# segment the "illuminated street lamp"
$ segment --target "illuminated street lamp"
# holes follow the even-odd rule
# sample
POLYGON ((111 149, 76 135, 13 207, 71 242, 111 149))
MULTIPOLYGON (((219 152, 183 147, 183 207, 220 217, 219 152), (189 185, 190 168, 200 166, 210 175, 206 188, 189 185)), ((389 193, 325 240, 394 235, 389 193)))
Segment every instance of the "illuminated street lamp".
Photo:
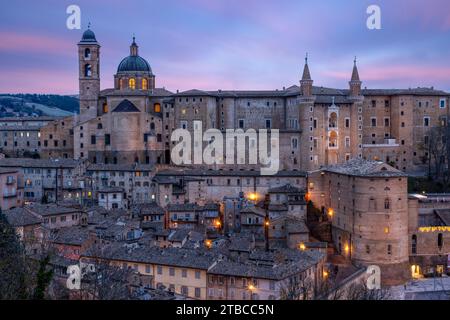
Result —
POLYGON ((257 201, 258 197, 257 193, 255 192, 256 193, 251 193, 248 195, 248 199, 252 201, 257 201))
POLYGON ((305 195, 305 201, 308 202, 310 201, 311 197, 311 193, 309 192, 308 191, 305 195))
POLYGON ((209 249, 210 249, 212 245, 212 241, 208 239, 206 240, 205 241, 205 246, 209 249))
POLYGON ((330 218, 332 218, 334 214, 334 210, 331 208, 329 208, 327 213, 330 218))
POLYGON ((306 246, 303 242, 299 244, 299 249, 303 251, 306 250, 306 246))
POLYGON ((350 248, 348 244, 346 244, 344 248, 344 250, 347 256, 349 254, 350 248))
POLYGON ((247 288, 250 292, 250 300, 253 300, 253 293, 256 289, 256 288, 253 284, 249 284, 247 288))

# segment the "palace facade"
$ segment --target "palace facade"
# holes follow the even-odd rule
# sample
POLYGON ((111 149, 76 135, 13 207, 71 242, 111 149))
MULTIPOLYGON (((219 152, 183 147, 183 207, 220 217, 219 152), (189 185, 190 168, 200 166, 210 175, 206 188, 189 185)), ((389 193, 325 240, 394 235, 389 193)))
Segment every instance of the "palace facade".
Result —
MULTIPOLYGON (((280 129, 280 170, 313 170, 325 165, 339 164, 357 158, 383 161, 402 171, 411 172, 426 171, 427 158, 428 130, 433 127, 446 125, 449 111, 449 93, 432 88, 386 89, 363 89, 357 65, 355 60, 347 89, 337 89, 314 86, 307 58, 299 85, 272 91, 231 91, 227 90, 205 91, 196 89, 174 93, 156 86, 156 77, 147 61, 139 55, 138 46, 134 39, 130 47, 130 54, 121 61, 114 76, 114 88, 100 90, 100 46, 93 31, 88 28, 78 45, 79 58, 80 114, 74 121, 74 158, 88 159, 94 163, 117 163, 170 164, 170 152, 175 143, 170 140, 171 132, 177 128, 184 128, 193 131, 194 121, 202 121, 203 129, 215 128, 224 132, 228 129, 280 129)), ((241 166, 247 169, 252 166, 241 166)))

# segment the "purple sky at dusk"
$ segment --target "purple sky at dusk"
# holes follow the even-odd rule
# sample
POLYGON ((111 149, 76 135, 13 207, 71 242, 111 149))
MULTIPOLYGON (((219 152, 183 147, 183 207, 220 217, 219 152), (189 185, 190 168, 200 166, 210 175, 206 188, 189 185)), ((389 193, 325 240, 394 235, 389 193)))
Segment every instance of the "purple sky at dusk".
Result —
POLYGON ((221 89, 279 89, 298 83, 303 66, 305 52, 309 52, 309 65, 315 85, 342 88, 347 88, 354 56, 358 56, 358 65, 363 86, 370 88, 401 88, 428 86, 450 91, 450 1, 446 0, 289 0, 163 0, 129 1, 109 0, 83 1, 47 0, 32 1, 16 0, 3 3, 0 15, 0 93, 43 93, 76 94, 78 90, 77 44, 89 21, 101 46, 101 89, 112 87, 114 74, 121 59, 129 54, 129 47, 133 32, 140 47, 140 55, 149 62, 156 76, 156 85, 172 91, 194 89, 214 90, 221 89), (366 25, 366 8, 372 4, 380 5, 382 15, 382 30, 367 30, 366 25), (66 28, 66 9, 72 3, 81 7, 82 30, 70 30, 66 28))

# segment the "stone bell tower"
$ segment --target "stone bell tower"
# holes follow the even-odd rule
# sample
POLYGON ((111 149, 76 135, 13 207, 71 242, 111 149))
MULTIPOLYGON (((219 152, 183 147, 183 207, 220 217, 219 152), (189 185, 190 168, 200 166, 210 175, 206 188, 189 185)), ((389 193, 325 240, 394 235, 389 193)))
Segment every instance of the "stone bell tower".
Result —
POLYGON ((97 112, 98 100, 100 89, 100 75, 99 71, 100 53, 100 46, 96 39, 94 32, 91 30, 89 25, 87 30, 83 34, 81 41, 78 44, 79 70, 79 89, 80 115, 77 122, 85 121, 97 117, 97 112))

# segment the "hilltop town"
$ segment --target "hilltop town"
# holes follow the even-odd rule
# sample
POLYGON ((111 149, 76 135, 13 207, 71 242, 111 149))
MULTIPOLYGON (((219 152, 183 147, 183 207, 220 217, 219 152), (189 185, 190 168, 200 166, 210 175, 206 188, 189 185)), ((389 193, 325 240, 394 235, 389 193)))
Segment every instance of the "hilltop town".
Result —
MULTIPOLYGON (((349 81, 347 90, 313 86, 313 68, 306 57, 298 85, 270 91, 193 90, 172 92, 158 85, 149 62, 139 55, 139 47, 134 37, 130 46, 130 54, 119 63, 114 79, 114 88, 100 89, 100 42, 89 27, 78 44, 80 113, 68 116, 0 117, 0 226, 6 233, 12 254, 1 258, 21 267, 10 276, 23 280, 45 269, 51 274, 40 296, 51 299, 237 300, 364 299, 404 299, 409 284, 416 279, 447 281, 450 246, 450 194, 444 192, 449 180, 448 124, 450 93, 431 88, 383 89, 363 89, 356 59, 349 69, 349 81), (211 129, 223 134, 229 129, 240 129, 248 134, 243 143, 249 147, 242 155, 236 152, 226 162, 196 163, 194 151, 182 165, 173 163, 172 152, 178 141, 171 139, 176 128, 192 132, 211 129), (258 145, 250 130, 278 133, 279 153, 276 173, 262 176, 263 161, 250 164, 251 146, 258 145), (422 190, 421 180, 442 184, 442 191, 422 190)), ((192 150, 203 150, 217 140, 192 139, 192 150)))

